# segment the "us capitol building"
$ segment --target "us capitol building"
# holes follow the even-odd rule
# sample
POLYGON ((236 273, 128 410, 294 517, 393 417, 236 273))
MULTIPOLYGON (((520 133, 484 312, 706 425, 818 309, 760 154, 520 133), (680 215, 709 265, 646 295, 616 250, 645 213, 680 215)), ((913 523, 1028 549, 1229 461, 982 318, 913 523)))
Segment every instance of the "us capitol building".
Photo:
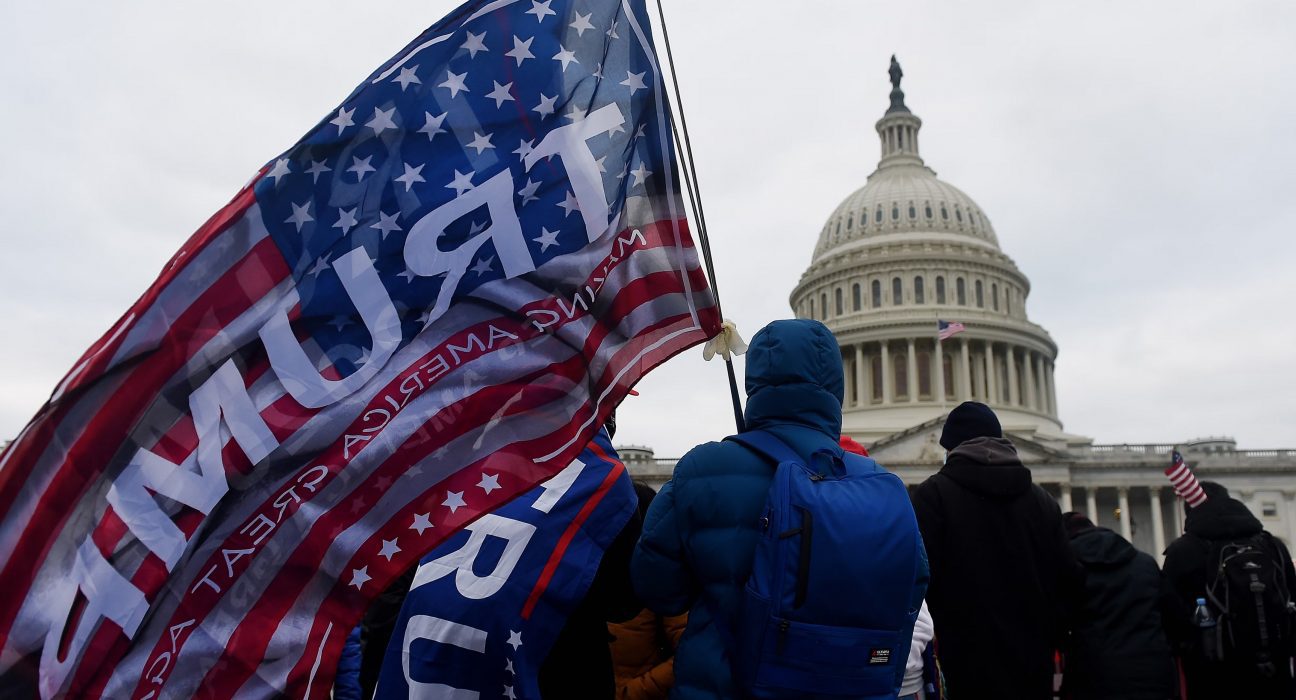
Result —
MULTIPOLYGON (((1037 482, 1057 499, 1063 511, 1077 510, 1159 557, 1168 542, 1180 533, 1185 509, 1163 472, 1177 446, 1199 479, 1219 481, 1250 508, 1269 531, 1290 543, 1296 541, 1296 450, 1239 450, 1233 438, 1211 437, 1170 444, 1094 444, 1092 439, 1064 431, 1053 376, 1058 347, 1045 329, 1028 318, 1026 304, 1031 282, 1001 248, 988 215, 965 192, 939 179, 919 154, 922 120, 906 106, 899 65, 892 58, 890 106, 875 126, 882 146, 880 162, 865 184, 837 206, 820 232, 809 267, 789 296, 796 317, 821 320, 833 331, 840 345, 846 380, 842 430, 867 446, 872 456, 912 486, 939 470, 945 452, 937 443, 947 411, 966 399, 990 404, 1037 482), (964 323, 967 330, 941 342, 937 337, 937 319, 964 323)), ((657 459, 648 447, 623 446, 617 448, 633 475, 657 486, 669 479, 675 459, 657 459)))

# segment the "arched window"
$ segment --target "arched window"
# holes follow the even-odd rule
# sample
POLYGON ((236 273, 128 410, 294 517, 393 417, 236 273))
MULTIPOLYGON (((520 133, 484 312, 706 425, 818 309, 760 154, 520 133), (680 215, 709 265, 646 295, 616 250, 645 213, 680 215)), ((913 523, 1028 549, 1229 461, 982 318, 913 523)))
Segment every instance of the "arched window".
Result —
POLYGON ((949 216, 948 211, 944 204, 942 204, 940 209, 941 215, 942 220, 948 220, 949 216))
POLYGON ((965 306, 966 304, 966 292, 964 279, 960 277, 956 281, 956 300, 958 305, 965 306))
POLYGON ((853 226, 853 213, 848 216, 846 228, 849 232, 853 226))
POLYGON ((931 384, 932 378, 932 354, 924 350, 916 352, 918 378, 917 376, 917 389, 919 398, 931 398, 932 392, 931 384))
POLYGON ((828 299, 826 293, 821 294, 820 302, 822 318, 825 321, 828 317, 828 299))
POLYGON ((991 294, 992 306, 993 310, 998 311, 1000 306, 999 299, 999 293, 997 284, 991 284, 991 294))
POLYGON ((893 203, 893 206, 891 212, 891 217, 893 221, 898 221, 900 218, 900 210, 898 204, 893 203))
POLYGON ((945 280, 943 276, 936 276, 936 304, 946 304, 946 291, 945 280))
POLYGON ((925 298, 924 279, 920 276, 916 276, 914 279, 914 299, 916 304, 925 304, 925 298))
POLYGON ((809 313, 808 318, 813 319, 815 318, 815 303, 812 296, 808 299, 809 313))
POLYGON ((862 291, 860 283, 854 283, 852 290, 852 310, 856 312, 861 311, 862 299, 862 291))
POLYGON ((897 277, 892 280, 892 303, 897 306, 901 305, 903 301, 902 286, 902 282, 900 278, 897 277))
POLYGON ((872 308, 877 308, 881 307, 882 301, 880 280, 874 280, 871 284, 871 304, 872 308))
POLYGON ((915 205, 910 201, 908 208, 908 215, 911 220, 917 219, 917 211, 915 205))
POLYGON ((835 307, 835 315, 840 316, 844 314, 843 295, 843 290, 839 287, 835 289, 835 307))
POLYGON ((836 224, 836 230, 835 228, 834 238, 840 236, 841 230, 841 222, 839 219, 836 224))
POLYGON ((930 203, 925 203, 925 216, 928 220, 933 218, 933 211, 930 203))
POLYGON ((955 206, 955 215, 957 220, 961 223, 963 219, 962 213, 959 207, 955 206))
POLYGON ((974 211, 969 210, 968 215, 969 221, 974 227, 978 225, 979 221, 974 211))
POLYGON ((879 204, 876 210, 875 217, 875 223, 881 223, 883 219, 883 210, 882 205, 879 204))
POLYGON ((975 296, 976 306, 979 308, 984 308, 983 285, 981 280, 975 280, 975 296))

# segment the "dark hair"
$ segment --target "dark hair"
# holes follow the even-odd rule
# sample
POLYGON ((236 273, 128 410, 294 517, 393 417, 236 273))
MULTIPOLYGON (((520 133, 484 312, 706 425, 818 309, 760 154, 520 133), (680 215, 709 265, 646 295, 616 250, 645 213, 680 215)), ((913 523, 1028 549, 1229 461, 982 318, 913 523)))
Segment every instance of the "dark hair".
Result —
POLYGON ((638 499, 638 508, 641 518, 645 515, 652 501, 656 495, 656 491, 646 482, 640 479, 635 479, 632 483, 638 499))

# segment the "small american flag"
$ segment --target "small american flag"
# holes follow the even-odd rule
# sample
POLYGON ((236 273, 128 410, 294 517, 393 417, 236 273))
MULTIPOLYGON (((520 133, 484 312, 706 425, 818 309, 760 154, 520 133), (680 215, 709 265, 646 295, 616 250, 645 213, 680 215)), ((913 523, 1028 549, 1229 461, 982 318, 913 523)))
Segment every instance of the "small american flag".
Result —
POLYGON ((938 338, 941 340, 946 340, 955 335, 966 330, 964 324, 957 322, 950 322, 942 320, 938 320, 938 338))
POLYGON ((258 175, 184 244, 144 296, 87 352, 0 461, 0 687, 36 676, 43 697, 327 697, 342 642, 372 597, 439 542, 569 465, 632 385, 655 365, 719 332, 719 321, 684 218, 663 83, 643 0, 472 0, 416 38, 258 175))
POLYGON ((1165 469, 1165 474, 1170 480, 1177 495, 1184 498, 1189 507, 1196 507, 1207 500, 1207 496, 1196 478, 1183 459, 1181 454, 1175 449, 1172 456, 1172 464, 1165 469))

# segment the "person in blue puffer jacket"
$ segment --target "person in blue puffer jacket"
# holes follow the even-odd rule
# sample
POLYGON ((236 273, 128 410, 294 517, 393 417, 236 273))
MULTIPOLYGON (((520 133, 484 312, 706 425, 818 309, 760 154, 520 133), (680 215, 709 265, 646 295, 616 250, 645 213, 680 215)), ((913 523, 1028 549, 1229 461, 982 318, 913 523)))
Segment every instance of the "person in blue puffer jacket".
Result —
MULTIPOLYGON (((676 683, 671 697, 683 700, 733 698, 736 691, 723 637, 713 621, 716 613, 724 615, 731 630, 759 537, 758 524, 774 474, 773 465, 735 442, 710 442, 692 449, 677 464, 671 481, 664 485, 645 516, 644 530, 631 564, 635 591, 647 607, 662 615, 690 614, 675 660, 676 683)), ((843 369, 837 340, 823 324, 813 320, 784 320, 771 323, 755 335, 746 356, 746 430, 767 430, 804 457, 822 449, 842 451, 838 444, 843 393, 843 369)), ((921 588, 912 607, 920 605, 921 588)))

